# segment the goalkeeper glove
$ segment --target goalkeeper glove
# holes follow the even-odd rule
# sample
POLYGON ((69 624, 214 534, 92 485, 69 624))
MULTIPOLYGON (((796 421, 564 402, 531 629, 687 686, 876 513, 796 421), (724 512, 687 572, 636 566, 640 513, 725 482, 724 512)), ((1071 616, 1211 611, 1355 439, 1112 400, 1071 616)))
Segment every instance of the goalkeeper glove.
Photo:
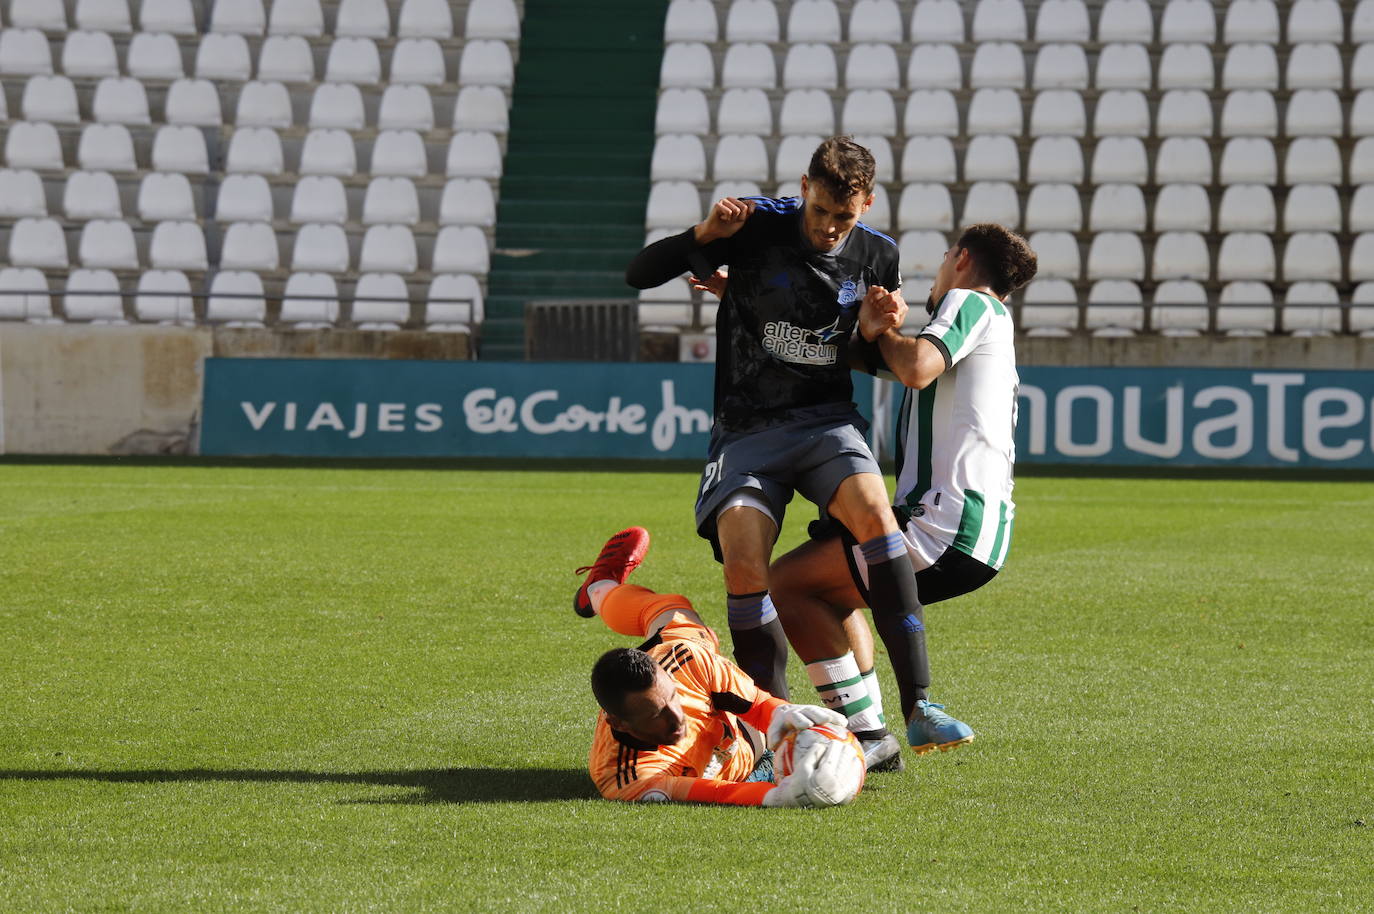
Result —
POLYGON ((852 748, 844 743, 823 735, 803 732, 798 736, 792 773, 782 779, 772 791, 764 795, 761 806, 770 807, 819 808, 840 805, 850 802, 862 788, 864 769, 861 762, 856 764, 852 748))
POLYGON ((769 748, 776 749, 783 738, 788 732, 805 730, 821 723, 842 730, 847 726, 847 719, 837 712, 821 707, 812 705, 784 704, 777 708, 770 719, 766 735, 766 741, 769 748))

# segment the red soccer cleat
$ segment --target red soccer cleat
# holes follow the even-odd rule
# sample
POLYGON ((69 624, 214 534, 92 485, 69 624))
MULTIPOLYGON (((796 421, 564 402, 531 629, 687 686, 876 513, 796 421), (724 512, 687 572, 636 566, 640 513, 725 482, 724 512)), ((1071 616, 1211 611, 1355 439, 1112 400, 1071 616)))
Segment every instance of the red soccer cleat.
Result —
POLYGON ((586 574, 586 578, 574 596, 573 609, 580 617, 589 618, 595 615, 587 590, 588 584, 601 580, 612 580, 623 584, 630 573, 641 564, 648 550, 650 539, 648 531, 641 527, 631 527, 615 534, 605 543, 594 565, 577 568, 575 574, 586 574))

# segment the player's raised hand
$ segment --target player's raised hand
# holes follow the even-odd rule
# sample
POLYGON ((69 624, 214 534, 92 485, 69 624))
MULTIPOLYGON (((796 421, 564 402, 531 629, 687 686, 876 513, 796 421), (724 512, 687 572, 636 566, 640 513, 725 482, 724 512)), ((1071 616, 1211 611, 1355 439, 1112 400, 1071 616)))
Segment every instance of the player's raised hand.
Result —
POLYGON ((880 286, 870 286, 861 304, 858 321, 859 330, 863 337, 870 342, 876 339, 888 330, 900 328, 905 320, 908 309, 900 290, 890 291, 880 286))
POLYGON ((726 197, 719 200, 713 205, 707 219, 695 226, 695 237, 698 244, 706 244, 712 241, 731 236, 740 230, 755 208, 755 203, 734 197, 726 197))
POLYGON ((719 299, 723 299, 728 279, 728 273, 726 269, 718 269, 709 278, 701 279, 694 275, 688 279, 692 289, 708 293, 719 299))

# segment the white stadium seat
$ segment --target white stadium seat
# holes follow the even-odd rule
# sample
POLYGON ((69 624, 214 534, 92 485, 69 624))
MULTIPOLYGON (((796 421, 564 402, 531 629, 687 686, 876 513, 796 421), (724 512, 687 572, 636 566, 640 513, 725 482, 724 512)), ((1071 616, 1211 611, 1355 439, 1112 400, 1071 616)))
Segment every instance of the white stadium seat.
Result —
POLYGON ((341 0, 337 12, 335 32, 336 36, 346 36, 370 38, 386 38, 391 33, 390 16, 385 0, 341 0))
POLYGON ((952 201, 947 187, 941 184, 908 183, 904 186, 898 205, 897 227, 900 231, 921 230, 952 231, 954 226, 952 201))
POLYGON ((1143 141, 1137 137, 1109 136, 1099 140, 1094 150, 1091 173, 1093 184, 1129 184, 1142 185, 1147 183, 1148 168, 1146 151, 1143 141))
POLYGON ((1097 41, 1104 44, 1115 42, 1151 43, 1154 38, 1154 19, 1148 0, 1108 0, 1099 8, 1097 41))
POLYGON ((705 151, 700 138, 694 135, 678 135, 670 134, 657 137, 653 149, 651 160, 651 180, 672 180, 703 181, 706 175, 706 162, 705 151))
POLYGON ((1275 277, 1275 257, 1271 238, 1267 234, 1248 232, 1236 232, 1223 237, 1217 260, 1217 280, 1224 282, 1235 280, 1253 280, 1272 281, 1275 277))
POLYGON ((1024 57, 1019 46, 1008 42, 989 41, 978 45, 973 58, 969 80, 969 88, 1004 88, 1019 89, 1024 88, 1026 81, 1026 69, 1024 57))
POLYGON ((841 25, 839 13, 834 0, 794 0, 790 7, 787 23, 787 42, 793 44, 804 42, 838 43, 841 39, 841 25))
POLYGON ((901 13, 895 0, 856 0, 848 18, 848 39, 851 44, 870 42, 900 43, 904 41, 904 26, 901 13))
POLYGON ((215 220, 221 222, 271 222, 274 218, 274 209, 271 190, 266 178, 257 174, 228 174, 220 185, 215 210, 215 220))
POLYGON ((497 39, 514 41, 520 38, 520 17, 514 0, 470 0, 465 25, 465 36, 470 39, 474 38, 497 39))
POLYGON ((725 91, 721 97, 717 109, 717 134, 746 133, 768 135, 773 132, 771 103, 762 89, 733 88, 725 91))
POLYGON ((1280 322, 1283 330, 1297 336, 1331 335, 1341 331, 1341 315, 1339 295, 1333 283, 1321 281, 1299 281, 1291 284, 1285 294, 1284 301, 1285 306, 1280 309, 1280 322))
MULTIPOLYGON (((655 134, 685 134, 704 135, 710 133, 710 116, 705 94, 698 89, 667 89, 660 95, 656 111, 655 134)), ((503 116, 501 129, 504 129, 505 106, 503 100, 500 111, 503 116)))
POLYGON ((1344 17, 1338 0, 1296 0, 1288 9, 1286 40, 1292 44, 1317 41, 1344 42, 1344 17))
POLYGON ((1094 234, 1088 256, 1088 280, 1112 279, 1143 281, 1145 272, 1145 257, 1139 234, 1135 232, 1104 231, 1094 234))
POLYGON ((353 176, 357 171, 356 147, 352 136, 345 130, 326 128, 309 130, 301 150, 299 173, 306 174, 333 175, 343 177, 353 176))
POLYGON ((1088 89, 1089 73, 1087 58, 1082 46, 1078 44, 1050 44, 1042 47, 1036 55, 1031 86, 1036 89, 1088 89))
POLYGON ((1216 14, 1211 3, 1206 0, 1168 0, 1164 7, 1160 23, 1160 41, 1166 44, 1180 42, 1194 42, 1210 44, 1216 39, 1216 14))
POLYGON ((1286 107, 1284 131, 1287 136, 1336 136, 1342 133, 1343 119, 1341 102, 1336 91, 1329 89, 1300 89, 1293 92, 1286 107))
POLYGON ((75 28, 107 32, 126 33, 132 31, 131 21, 128 3, 124 0, 77 0, 75 8, 75 28))
POLYGON ((955 137, 959 135, 959 112, 953 93, 946 90, 923 89, 913 91, 909 94, 903 119, 904 132, 909 136, 938 136, 955 137))
POLYGON ((1041 136, 1033 142, 1028 159, 1025 179, 1031 183, 1081 183, 1085 174, 1081 141, 1071 136, 1041 136))
POLYGON ((402 38, 392 51, 389 76, 391 83, 433 85, 439 85, 447 81, 447 71, 443 51, 438 42, 431 38, 412 38, 402 38))
POLYGON ((408 177, 424 177, 429 171, 427 152, 423 140, 417 130, 385 129, 379 132, 373 144, 370 168, 371 174, 408 177))
POLYGON ((277 236, 270 223, 258 222, 254 223, 233 223, 228 225, 224 232, 220 260, 220 268, 228 270, 256 270, 269 271, 278 269, 280 256, 277 236))
POLYGON ((470 177, 499 178, 502 173, 502 156, 499 144, 494 134, 484 131, 458 131, 452 137, 446 159, 446 177, 470 177))
POLYGON ((945 235, 939 232, 917 230, 903 233, 899 242, 900 260, 900 270, 904 276, 933 276, 938 269, 948 245, 945 235))
POLYGON ((309 44, 304 37, 275 35, 267 37, 260 47, 258 73, 260 79, 292 83, 312 82, 315 78, 314 59, 309 44))
POLYGON ((1276 90, 1279 86, 1279 80, 1277 56, 1272 44, 1235 44, 1227 51, 1222 74, 1222 87, 1227 90, 1250 89, 1276 90))
MULTIPOLYGON (((896 53, 892 45, 871 43, 852 46, 845 70, 845 86, 849 89, 865 88, 874 89, 887 89, 899 85, 900 69, 896 53)), ((784 85, 788 84, 785 65, 784 70, 784 85)))
POLYGON ((11 0, 9 7, 9 22, 16 27, 62 32, 69 28, 64 3, 55 3, 50 0, 11 0))
POLYGON ((1026 286, 1021 294, 1022 304, 1019 327, 1030 337, 1067 337, 1076 329, 1079 321, 1079 310, 1076 306, 1078 297, 1071 282, 1063 279, 1038 278, 1026 286))
POLYGON ((1152 82, 1152 69, 1149 56, 1144 45, 1136 43, 1117 43, 1104 46, 1098 56, 1094 84, 1098 89, 1150 89, 1152 82))
POLYGON ((78 145, 77 156, 78 162, 83 169, 126 172, 137 171, 132 137, 127 127, 121 124, 88 124, 83 127, 78 145))
POLYGON ((1358 92, 1350 109, 1349 118, 1349 135, 1356 137, 1362 137, 1374 135, 1374 89, 1363 89, 1358 92))
POLYGON ((1156 184, 1184 183, 1211 184, 1213 177, 1213 163, 1210 148, 1206 140, 1199 137, 1170 137, 1159 144, 1154 165, 1154 179, 1156 184))
POLYGON ((204 135, 200 129, 192 126, 164 125, 158 129, 154 137, 151 155, 152 167, 158 171, 169 171, 190 174, 206 174, 209 170, 207 148, 204 135))
POLYGON ((727 135, 719 139, 713 160, 712 175, 715 180, 740 180, 764 182, 769 178, 769 164, 767 152, 761 137, 753 135, 727 135))
POLYGON ((1217 227, 1220 232, 1250 231, 1255 232, 1273 232, 1277 224, 1277 214, 1272 192, 1268 186, 1251 184, 1232 184, 1225 189, 1218 208, 1217 227))
POLYGON ((266 316, 266 305, 261 277, 257 273, 234 270, 226 270, 216 274, 211 282, 206 307, 206 320, 215 323, 222 323, 230 327, 262 327, 266 316))
MULTIPOLYGON (((841 117, 842 129, 849 134, 865 133, 891 137, 898 135, 895 101, 887 91, 875 89, 856 89, 846 96, 841 117)), ((911 93, 913 99, 917 93, 911 93)))
POLYGON ((348 271, 350 259, 348 240, 343 228, 339 224, 325 223, 313 223, 300 226, 295 235, 291 258, 291 268, 293 272, 342 273, 348 271))
POLYGON ((918 0, 913 9, 909 33, 913 41, 963 42, 966 36, 963 15, 960 4, 955 0, 918 0))
POLYGON ((781 33, 777 10, 771 0, 733 0, 728 9, 725 30, 727 43, 742 42, 778 42, 781 33))
MULTIPOLYGON (((335 38, 330 45, 325 68, 325 80, 332 82, 347 82, 374 86, 381 81, 382 71, 380 56, 377 46, 371 38, 357 37, 335 38)), ((474 48, 494 43, 505 50, 505 43, 471 42, 464 49, 465 62, 474 48)), ((466 81, 477 83, 485 80, 474 78, 466 81)))
POLYGON ((444 226, 435 237, 432 270, 436 273, 467 273, 485 276, 489 265, 489 253, 486 234, 476 226, 444 226))
POLYGON ((978 182, 971 185, 967 192, 960 223, 964 225, 987 222, 997 223, 1009 226, 1018 226, 1021 221, 1020 202, 1013 185, 1008 182, 978 182))
POLYGON ((685 41, 715 42, 719 36, 718 22, 714 6, 710 0, 672 0, 668 6, 664 27, 664 43, 685 41))
POLYGON ((452 118, 454 131, 479 131, 505 133, 508 129, 509 112, 505 94, 500 88, 492 86, 463 86, 459 91, 455 101, 452 118))
POLYGON ((145 175, 140 183, 136 204, 139 218, 146 223, 168 220, 194 220, 198 218, 190 182, 184 174, 152 172, 145 175))
POLYGON ((763 196, 759 182, 747 180, 725 180, 714 184, 709 196, 709 200, 718 200, 728 196, 735 197, 763 196))
POLYGON ((12 266, 52 269, 66 269, 69 263, 66 239, 60 223, 55 218, 21 218, 10 228, 9 259, 12 266))
POLYGON ((1305 280, 1324 280, 1339 279, 1342 274, 1342 262, 1336 236, 1326 231, 1298 232, 1290 235, 1285 248, 1283 263, 1283 277, 1286 282, 1305 280))
POLYGON ((177 79, 169 86, 165 101, 165 119, 170 124, 192 125, 217 128, 224 123, 218 89, 210 79, 177 79))
POLYGON ((660 88, 687 88, 712 89, 715 83, 715 65, 710 49, 701 42, 679 42, 666 45, 660 69, 660 88))
POLYGON ((48 213, 47 204, 42 181, 36 172, 28 169, 15 170, 9 169, 0 169, 0 218, 13 219, 27 216, 46 217, 48 213))
POLYGON ((60 75, 47 76, 32 76, 25 83, 21 103, 23 119, 30 121, 45 121, 55 123, 78 123, 80 119, 75 85, 70 78, 60 75))
POLYGON ((288 278, 284 291, 279 318, 282 322, 294 325, 298 329, 321 329, 332 326, 337 322, 339 310, 338 293, 334 278, 327 273, 295 273, 288 278))
POLYGON ((237 126, 258 126, 284 128, 292 126, 293 113, 289 95, 284 84, 279 82, 267 82, 254 80, 242 85, 237 104, 235 122, 237 126))
POLYGON ((142 82, 130 77, 106 77, 97 83, 92 104, 93 116, 97 122, 142 125, 151 123, 148 100, 142 82))
POLYGON ((1199 184, 1177 183, 1165 185, 1159 188, 1156 195, 1152 226, 1155 232, 1174 231, 1209 232, 1212 227, 1212 205, 1206 188, 1199 184))
POLYGON ((1165 280, 1183 280, 1206 281, 1211 275, 1210 257, 1205 239, 1201 233, 1185 231, 1167 231, 1159 234, 1155 241, 1151 263, 1151 279, 1157 282, 1165 280))
POLYGON ((262 0, 215 0, 210 17, 210 32, 216 32, 260 36, 266 31, 266 16, 262 0))
POLYGON ((211 32, 203 36, 197 48, 194 71, 197 77, 207 79, 245 81, 250 78, 251 70, 249 47, 243 35, 211 32))
POLYGON ((1057 42, 1067 42, 1081 45, 1090 41, 1089 16, 1086 4, 1081 0, 1046 0, 1039 5, 1035 22, 1035 40, 1040 43, 1057 42))
POLYGON ((1146 227, 1146 204, 1140 187, 1134 184, 1103 184, 1095 190, 1090 208, 1089 227, 1092 232, 1119 231, 1144 232, 1146 227))
MULTIPOLYGON (((168 33, 138 32, 130 41, 127 52, 127 67, 130 75, 141 80, 171 80, 183 78, 185 74, 180 47, 175 36, 168 33)), ((67 41, 70 48, 72 38, 67 41)))
MULTIPOLYGON (((67 34, 62 53, 62 70, 67 76, 99 78, 120 75, 115 46, 111 36, 105 32, 75 31, 67 34)), ((169 35, 164 36, 138 33, 128 47, 128 66, 131 75, 141 78, 164 78, 156 73, 145 72, 143 68, 144 57, 139 49, 146 47, 148 40, 167 38, 175 48, 175 38, 169 35)), ((180 75, 181 61, 179 50, 175 62, 178 72, 174 75, 180 75)))
POLYGON ((1151 321, 1153 328, 1165 336, 1196 336, 1208 329, 1207 295, 1201 284, 1195 281, 1183 280, 1170 280, 1157 284, 1154 296, 1155 307, 1152 312, 1151 321))
POLYGON ((967 182, 983 180, 1020 180, 1020 155, 1014 137, 1002 135, 984 134, 971 137, 966 148, 963 163, 963 179, 967 182))
POLYGON ((365 122, 364 106, 361 91, 357 85, 349 83, 326 83, 317 86, 311 98, 307 124, 312 128, 337 128, 351 130, 361 130, 365 122))
POLYGON ((1088 305, 1084 310, 1084 327, 1096 336, 1129 336, 1144 330, 1144 310, 1140 288, 1134 281, 1115 279, 1106 279, 1095 282, 1087 296, 1088 305))
POLYGON ((1144 137, 1150 134, 1150 112, 1143 92, 1130 90, 1107 90, 1102 92, 1095 107, 1093 131, 1096 136, 1127 136, 1144 137))
POLYGON ((293 223, 345 223, 349 217, 345 189, 341 180, 333 176, 313 175, 303 177, 296 183, 293 193, 289 221, 293 223))
POLYGON ((63 305, 67 320, 109 324, 124 324, 123 301, 118 280, 110 269, 79 269, 71 272, 67 279, 63 305))
POLYGON ((376 126, 383 131, 394 129, 410 129, 414 131, 434 131, 434 102, 430 98, 429 90, 421 85, 389 85, 382 94, 382 103, 376 114, 376 126))
POLYGON ((746 42, 729 45, 721 69, 721 88, 751 88, 772 89, 776 87, 776 65, 772 50, 766 44, 755 42, 746 42))
POLYGON ((190 0, 142 0, 139 4, 139 24, 142 31, 151 32, 166 32, 178 35, 192 35, 198 32, 190 0))
POLYGON ((974 10, 972 22, 972 38, 974 42, 993 41, 1025 41, 1027 37, 1027 25, 1025 11, 1020 0, 978 0, 974 10))
POLYGON ((1353 282, 1366 282, 1374 279, 1374 232, 1367 232, 1356 236, 1351 248, 1348 260, 1349 280, 1353 282))
POLYGON ((467 224, 485 226, 494 226, 496 218, 496 200, 490 183, 480 179, 454 179, 446 183, 440 200, 438 216, 439 224, 467 224))
POLYGON ((419 198, 414 182, 406 177, 383 176, 373 178, 369 183, 364 196, 361 222, 365 225, 382 224, 401 224, 413 226, 420 221, 420 209, 419 198))
POLYGON ((1288 143, 1283 170, 1284 182, 1291 185, 1311 183, 1339 183, 1342 179, 1341 154, 1333 137, 1298 137, 1288 143))
MULTIPOLYGON (((1286 232, 1333 230, 1341 225, 1341 203, 1335 186, 1328 184, 1300 184, 1290 187, 1284 207, 1283 228, 1286 232)), ((1353 231, 1361 230, 1355 224, 1356 214, 1362 212, 1364 207, 1374 206, 1374 200, 1361 201, 1362 187, 1351 200, 1350 211, 1352 224, 1348 227, 1353 231)))
POLYGON ((153 268, 161 270, 174 270, 205 271, 208 265, 206 241, 200 222, 175 222, 167 221, 156 224, 149 246, 149 263, 153 268))
MULTIPOLYGON (((922 182, 953 183, 957 178, 953 145, 949 138, 942 136, 910 136, 905 143, 901 163, 902 182, 922 182)), ((992 137, 979 138, 986 141, 992 137)))
POLYGON ((172 324, 193 324, 195 319, 194 306, 189 281, 185 274, 176 270, 148 270, 140 273, 134 303, 135 314, 139 321, 172 324))
POLYGON ((48 41, 40 30, 24 28, 9 28, 0 30, 0 74, 11 75, 49 75, 53 73, 52 57, 48 41))
POLYGON ((441 41, 447 41, 453 37, 453 14, 447 0, 401 0, 401 10, 396 17, 396 38, 436 38, 441 41))
POLYGON ((682 181, 653 182, 646 207, 646 228, 675 228, 680 230, 699 221, 702 216, 702 206, 695 184, 682 181))
POLYGON ((873 189, 872 195, 873 201, 869 209, 861 217, 861 223, 872 229, 876 229, 885 234, 891 231, 892 219, 891 205, 885 187, 878 183, 873 189))
POLYGON ((369 330, 397 330, 409 317, 409 295, 404 279, 394 272, 371 272, 360 276, 356 285, 351 317, 358 329, 369 330))
POLYGON ((254 173, 268 175, 281 175, 284 169, 282 144, 279 135, 271 128, 248 127, 236 129, 230 139, 225 161, 225 170, 229 173, 254 173))
MULTIPOLYGON (((1315 42, 1296 45, 1290 52, 1286 69, 1285 84, 1288 89, 1326 89, 1343 85, 1344 67, 1340 49, 1335 43, 1315 42)), ((1362 56, 1367 62, 1365 80, 1374 79, 1374 45, 1364 45, 1356 51, 1350 68, 1352 88, 1364 88, 1360 76, 1362 56)))
POLYGON ((959 90, 963 85, 962 66, 957 48, 951 44, 917 44, 909 57, 906 77, 908 87, 913 90, 934 89, 959 90))
POLYGON ((1351 184, 1374 183, 1374 137, 1366 137, 1356 142, 1350 156, 1349 171, 1349 180, 1351 184))
POLYGON ((1256 137, 1238 137, 1229 140, 1223 150, 1220 166, 1220 183, 1226 185, 1237 183, 1262 184, 1273 184, 1277 182, 1278 167, 1272 142, 1267 139, 1256 137))
POLYGON ((123 219, 123 214, 118 187, 112 175, 103 171, 75 171, 68 176, 63 189, 63 213, 70 220, 111 219, 123 219))
MULTIPOLYGON (((1356 188, 1349 204, 1349 217, 1347 227, 1350 232, 1374 231, 1374 184, 1366 184, 1356 188)), ((1333 194, 1335 189, 1329 186, 1322 186, 1321 191, 1325 194, 1333 194)), ((1340 223, 1328 221, 1320 228, 1328 228, 1340 223)), ((1328 197, 1326 207, 1329 213, 1330 198, 1328 197)), ((1294 198, 1290 194, 1290 201, 1294 198)))
POLYGON ((1030 118, 1030 135, 1034 137, 1059 136, 1082 137, 1086 132, 1087 119, 1082 95, 1075 90, 1046 90, 1037 93, 1032 106, 1030 118))
POLYGON ((1272 289, 1265 283, 1256 281, 1238 281, 1229 283, 1223 288, 1219 298, 1216 326, 1218 331, 1223 331, 1229 336, 1263 336, 1273 331, 1275 324, 1272 289))
POLYGON ((8 166, 18 168, 31 168, 39 171, 58 170, 63 169, 63 156, 59 137, 55 126, 49 123, 22 122, 10 123, 5 142, 5 158, 8 166))
POLYGON ((1227 3, 1223 32, 1224 41, 1228 44, 1247 42, 1261 42, 1275 45, 1279 40, 1279 16, 1273 0, 1233 0, 1227 3))
POLYGON ((25 320, 38 323, 52 322, 51 300, 48 283, 40 269, 7 267, 0 268, 0 319, 13 320, 25 320))
POLYGON ((1027 231, 1048 230, 1081 231, 1083 222, 1081 197, 1077 188, 1067 184, 1039 184, 1032 187, 1026 202, 1024 226, 1027 231))
POLYGON ((274 0, 268 21, 267 32, 272 35, 296 35, 319 38, 324 35, 324 21, 320 0, 274 0))
MULTIPOLYGON (((1350 65, 1350 88, 1357 90, 1374 87, 1374 41, 1368 41, 1357 47, 1350 65)), ((1294 55, 1306 48, 1335 49, 1339 60, 1339 51, 1335 45, 1324 44, 1298 46, 1290 57, 1290 80, 1292 80, 1292 60, 1294 55)), ((1310 84, 1311 77, 1304 75, 1295 83, 1289 83, 1294 86, 1318 88, 1324 87, 1310 84)), ((1339 85, 1339 77, 1327 81, 1325 85, 1339 85)), ((1329 60, 1323 60, 1322 68, 1329 72, 1329 60)))
MULTIPOLYGON (((838 87, 838 70, 834 52, 829 45, 811 43, 791 44, 784 59, 782 84, 785 89, 812 88, 833 90, 838 87)), ((666 91, 660 101, 660 116, 667 97, 666 91)))
POLYGON ((1350 38, 1351 42, 1365 42, 1374 41, 1374 0, 1360 0, 1355 6, 1351 21, 1350 38))
POLYGON ((1057 231, 1042 231, 1032 233, 1028 240, 1038 259, 1038 275, 1048 279, 1065 279, 1076 282, 1081 271, 1081 257, 1078 242, 1071 233, 1057 231))
POLYGON ((1210 47, 1202 44, 1181 43, 1167 45, 1160 59, 1157 84, 1160 90, 1179 89, 1192 89, 1211 90, 1215 84, 1214 63, 1210 47))
POLYGON ((1274 97, 1270 92, 1262 90, 1236 90, 1228 93, 1223 105, 1221 120, 1221 136, 1226 137, 1249 136, 1260 137, 1274 137, 1278 131, 1278 118, 1274 97))
POLYGON ((477 278, 469 274, 440 274, 433 278, 427 295, 425 319, 429 331, 440 331, 451 329, 468 330, 468 325, 481 323, 483 316, 483 297, 477 278))

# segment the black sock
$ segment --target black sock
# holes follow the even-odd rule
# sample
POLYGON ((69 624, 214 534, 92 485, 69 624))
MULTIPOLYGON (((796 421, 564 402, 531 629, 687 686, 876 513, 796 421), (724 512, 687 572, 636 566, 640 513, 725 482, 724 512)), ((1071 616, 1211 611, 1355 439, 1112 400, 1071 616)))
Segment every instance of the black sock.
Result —
POLYGON ((923 608, 918 598, 915 577, 908 555, 904 552, 895 558, 868 565, 870 599, 875 627, 888 653, 898 685, 904 724, 909 719, 917 701, 925 699, 930 683, 930 669, 926 645, 923 608))
POLYGON ((789 695, 786 680, 788 644, 784 630, 767 591, 741 595, 726 594, 731 634, 736 662, 754 681, 756 685, 779 698, 787 699, 789 695))

